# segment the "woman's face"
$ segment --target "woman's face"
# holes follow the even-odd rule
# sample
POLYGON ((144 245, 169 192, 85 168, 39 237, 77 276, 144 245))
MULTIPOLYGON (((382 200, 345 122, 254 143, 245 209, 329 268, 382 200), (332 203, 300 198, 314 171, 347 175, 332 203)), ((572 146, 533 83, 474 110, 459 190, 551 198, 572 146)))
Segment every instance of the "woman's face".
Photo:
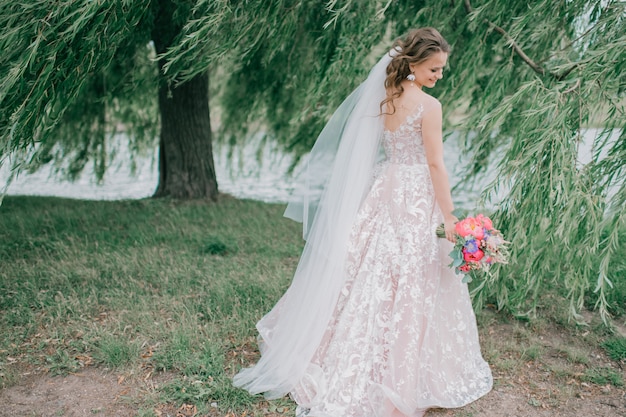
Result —
POLYGON ((420 87, 425 87, 430 88, 434 87, 437 81, 443 77, 443 70, 447 62, 448 53, 443 52, 437 52, 424 61, 418 64, 410 64, 409 67, 415 76, 414 83, 420 87))

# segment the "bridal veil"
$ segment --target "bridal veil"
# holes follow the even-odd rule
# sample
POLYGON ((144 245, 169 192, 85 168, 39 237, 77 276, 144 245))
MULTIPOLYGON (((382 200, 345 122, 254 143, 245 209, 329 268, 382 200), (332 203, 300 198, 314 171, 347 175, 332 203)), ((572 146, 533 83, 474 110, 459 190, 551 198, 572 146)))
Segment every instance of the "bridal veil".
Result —
POLYGON ((254 367, 241 370, 234 378, 234 385, 245 389, 254 394, 264 393, 267 398, 279 398, 291 391, 302 377, 323 337, 346 278, 345 268, 349 235, 355 217, 372 181, 374 167, 378 158, 383 128, 380 105, 385 96, 384 81, 386 77, 386 69, 395 50, 384 55, 370 72, 367 79, 341 104, 318 137, 300 177, 301 186, 294 194, 300 199, 288 205, 285 216, 302 222, 306 243, 291 285, 273 309, 257 323, 261 357, 254 367))

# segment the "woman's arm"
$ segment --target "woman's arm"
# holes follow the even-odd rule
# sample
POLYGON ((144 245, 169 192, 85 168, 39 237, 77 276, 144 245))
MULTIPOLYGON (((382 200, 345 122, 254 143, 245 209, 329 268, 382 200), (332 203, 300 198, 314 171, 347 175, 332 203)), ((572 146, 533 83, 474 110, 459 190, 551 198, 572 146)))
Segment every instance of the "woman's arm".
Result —
POLYGON ((440 103, 438 101, 423 115, 422 126, 422 133, 425 151, 435 195, 436 200, 444 216, 444 226, 447 240, 454 242, 454 224, 459 220, 451 213, 454 209, 447 172, 444 164, 443 155, 442 124, 442 111, 440 103))

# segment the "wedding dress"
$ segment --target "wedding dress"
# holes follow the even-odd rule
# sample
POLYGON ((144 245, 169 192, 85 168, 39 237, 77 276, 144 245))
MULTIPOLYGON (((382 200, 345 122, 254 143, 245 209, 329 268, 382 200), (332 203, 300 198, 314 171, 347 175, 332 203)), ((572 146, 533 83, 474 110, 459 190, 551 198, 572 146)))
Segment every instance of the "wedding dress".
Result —
POLYGON ((338 109, 320 135, 313 150, 302 204, 289 206, 285 215, 303 221, 307 242, 290 287, 272 310, 257 323, 261 358, 253 367, 241 370, 234 378, 234 385, 254 393, 265 393, 267 398, 277 398, 289 393, 298 404, 299 417, 419 417, 430 407, 450 408, 463 406, 487 393, 492 387, 491 371, 481 355, 475 318, 467 288, 448 266, 451 243, 435 236, 435 229, 443 220, 435 199, 421 136, 422 106, 393 131, 384 130, 379 105, 386 93, 384 89, 385 69, 394 53, 393 49, 378 62, 366 80, 338 109), (319 199, 309 199, 309 193, 317 179, 323 191, 319 199), (323 169, 328 155, 332 155, 330 172, 323 169), (385 158, 377 162, 382 141, 385 158))
POLYGON ((373 183, 353 226, 349 243, 346 281, 327 331, 304 376, 291 394, 295 401, 308 412, 301 415, 320 417, 358 417, 421 416, 424 409, 431 407, 460 407, 475 400, 488 392, 493 384, 490 369, 481 355, 475 319, 467 288, 448 266, 451 243, 435 236, 435 229, 443 220, 435 200, 421 135, 422 106, 394 131, 384 130, 383 139, 386 159, 378 165, 373 183))

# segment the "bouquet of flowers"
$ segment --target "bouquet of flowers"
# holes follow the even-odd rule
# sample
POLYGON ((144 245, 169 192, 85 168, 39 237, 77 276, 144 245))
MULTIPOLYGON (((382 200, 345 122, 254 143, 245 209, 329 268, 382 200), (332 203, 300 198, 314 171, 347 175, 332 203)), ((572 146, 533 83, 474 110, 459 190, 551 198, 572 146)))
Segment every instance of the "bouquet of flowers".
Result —
MULTIPOLYGON (((456 237, 456 242, 450 256, 453 261, 449 267, 454 267, 456 274, 464 274, 463 282, 471 282, 471 277, 468 272, 479 270, 488 271, 491 265, 497 263, 507 263, 508 257, 508 243, 499 231, 494 228, 491 219, 481 214, 474 217, 468 217, 456 223, 455 227, 456 237)), ((437 229, 437 237, 445 237, 444 226, 442 223, 437 229)))

